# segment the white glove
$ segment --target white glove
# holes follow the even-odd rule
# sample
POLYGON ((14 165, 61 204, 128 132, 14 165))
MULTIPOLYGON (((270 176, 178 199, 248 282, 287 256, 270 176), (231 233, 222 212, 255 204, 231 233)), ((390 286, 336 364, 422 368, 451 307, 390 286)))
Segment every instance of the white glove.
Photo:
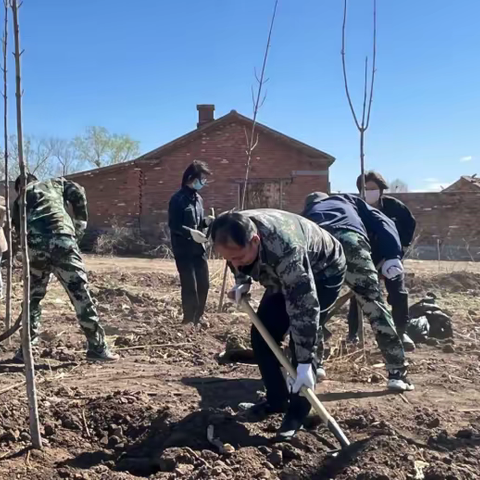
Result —
POLYGON ((242 284, 237 284, 230 290, 228 294, 228 298, 235 301, 236 304, 239 304, 241 299, 245 295, 250 291, 251 285, 250 283, 244 283, 242 284))
POLYGON ((404 273, 404 268, 402 262, 398 259, 389 259, 391 260, 386 260, 382 266, 382 273, 385 278, 390 280, 396 278, 404 273))
POLYGON ((206 235, 198 230, 190 229, 190 231, 192 238, 195 242, 200 244, 207 243, 208 241, 208 239, 206 235))
POLYGON ((295 381, 290 377, 287 380, 287 384, 291 392, 295 394, 298 393, 303 386, 307 388, 314 389, 315 385, 315 378, 312 363, 304 364, 300 363, 297 367, 297 377, 295 381))
POLYGON ((215 217, 211 215, 208 216, 204 218, 204 223, 206 227, 208 227, 212 224, 215 219, 215 217))

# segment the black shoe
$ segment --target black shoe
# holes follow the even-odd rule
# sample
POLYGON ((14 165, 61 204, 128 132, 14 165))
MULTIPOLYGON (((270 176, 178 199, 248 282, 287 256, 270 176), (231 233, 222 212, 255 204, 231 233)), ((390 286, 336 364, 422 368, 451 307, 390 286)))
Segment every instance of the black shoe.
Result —
POLYGON ((251 416, 265 418, 271 415, 279 413, 285 413, 287 410, 287 403, 278 405, 271 405, 265 398, 257 403, 251 403, 245 402, 238 405, 239 410, 243 411, 246 415, 251 416))
POLYGON ((112 353, 107 346, 102 346, 104 347, 93 349, 95 348, 89 348, 86 354, 87 360, 93 361, 106 362, 113 362, 119 360, 119 355, 112 353))
POLYGON ((405 351, 410 352, 411 352, 415 351, 416 347, 414 342, 405 332, 404 334, 400 336, 403 346, 405 351))
POLYGON ((183 318, 182 323, 182 325, 186 325, 190 323, 194 323, 195 325, 195 321, 192 319, 187 318, 183 318))
POLYGON ((387 388, 392 391, 403 392, 410 391, 414 391, 414 386, 412 382, 408 379, 407 374, 407 368, 395 370, 390 370, 387 384, 387 388))
POLYGON ((276 443, 285 442, 291 441, 298 431, 303 428, 303 421, 298 418, 289 411, 285 416, 283 420, 281 425, 272 441, 276 443))
POLYGON ((24 364, 23 350, 22 347, 19 347, 15 353, 15 354, 12 360, 13 363, 22 364, 24 364))
POLYGON ((346 343, 352 345, 357 345, 359 342, 359 338, 357 334, 348 334, 347 338, 346 339, 346 343))

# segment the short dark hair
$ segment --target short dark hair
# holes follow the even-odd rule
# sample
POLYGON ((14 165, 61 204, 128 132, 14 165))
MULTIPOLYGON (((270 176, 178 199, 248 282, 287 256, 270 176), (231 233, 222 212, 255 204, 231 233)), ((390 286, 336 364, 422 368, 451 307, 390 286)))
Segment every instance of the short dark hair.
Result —
POLYGON ((211 232, 211 237, 214 244, 227 245, 230 241, 241 247, 245 247, 252 239, 257 232, 257 228, 251 219, 247 216, 239 212, 228 212, 222 214, 213 222, 211 232))
MULTIPOLYGON (((32 174, 28 173, 27 174, 26 183, 27 185, 38 180, 36 176, 32 174)), ((15 181, 15 189, 17 193, 20 191, 21 182, 22 178, 20 174, 15 181)))
MULTIPOLYGON (((388 184, 384 177, 379 173, 372 170, 365 173, 365 183, 372 182, 376 183, 380 190, 385 190, 389 188, 388 184)), ((358 191, 360 192, 361 186, 362 175, 359 175, 356 183, 358 191)))
POLYGON ((183 173, 182 182, 182 187, 186 185, 192 181, 196 179, 200 179, 202 175, 211 175, 211 172, 208 166, 205 162, 194 160, 192 164, 191 163, 183 173))

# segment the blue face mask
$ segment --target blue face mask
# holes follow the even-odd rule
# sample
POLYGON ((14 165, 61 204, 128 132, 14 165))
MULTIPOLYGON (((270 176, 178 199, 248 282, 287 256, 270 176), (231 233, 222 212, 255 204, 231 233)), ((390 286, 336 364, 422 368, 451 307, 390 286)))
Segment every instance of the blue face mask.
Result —
POLYGON ((206 180, 203 180, 195 179, 193 183, 192 184, 192 188, 198 191, 199 190, 200 190, 205 186, 206 182, 206 180))

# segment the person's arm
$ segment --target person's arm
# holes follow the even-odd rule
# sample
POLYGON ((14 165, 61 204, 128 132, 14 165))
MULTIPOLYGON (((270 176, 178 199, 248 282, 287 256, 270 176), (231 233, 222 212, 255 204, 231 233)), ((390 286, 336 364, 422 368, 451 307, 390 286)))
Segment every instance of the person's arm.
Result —
POLYGON ((312 362, 316 353, 318 333, 320 318, 320 304, 316 289, 315 282, 308 257, 304 249, 297 247, 284 254, 282 259, 275 269, 281 281, 282 290, 285 300, 287 313, 290 319, 291 336, 295 346, 296 357, 299 363, 303 364, 312 362))
POLYGON ((379 256, 383 259, 402 258, 402 247, 398 233, 395 226, 394 222, 389 219, 383 213, 367 204, 361 199, 355 197, 355 203, 359 216, 366 228, 369 235, 373 234, 377 239, 376 243, 379 247, 379 256))
POLYGON ((77 240, 82 238, 87 227, 88 217, 87 204, 87 200, 84 188, 75 182, 68 180, 64 180, 64 201, 69 203, 71 205, 73 212, 73 219, 77 240))
POLYGON ((409 208, 401 202, 397 202, 398 213, 397 217, 397 221, 401 228, 399 232, 403 247, 407 248, 411 245, 414 235, 416 227, 416 220, 409 208))
POLYGON ((173 234, 179 235, 187 239, 193 240, 189 229, 185 227, 183 223, 185 207, 180 199, 175 196, 171 198, 169 205, 169 222, 168 222, 170 230, 173 234))

